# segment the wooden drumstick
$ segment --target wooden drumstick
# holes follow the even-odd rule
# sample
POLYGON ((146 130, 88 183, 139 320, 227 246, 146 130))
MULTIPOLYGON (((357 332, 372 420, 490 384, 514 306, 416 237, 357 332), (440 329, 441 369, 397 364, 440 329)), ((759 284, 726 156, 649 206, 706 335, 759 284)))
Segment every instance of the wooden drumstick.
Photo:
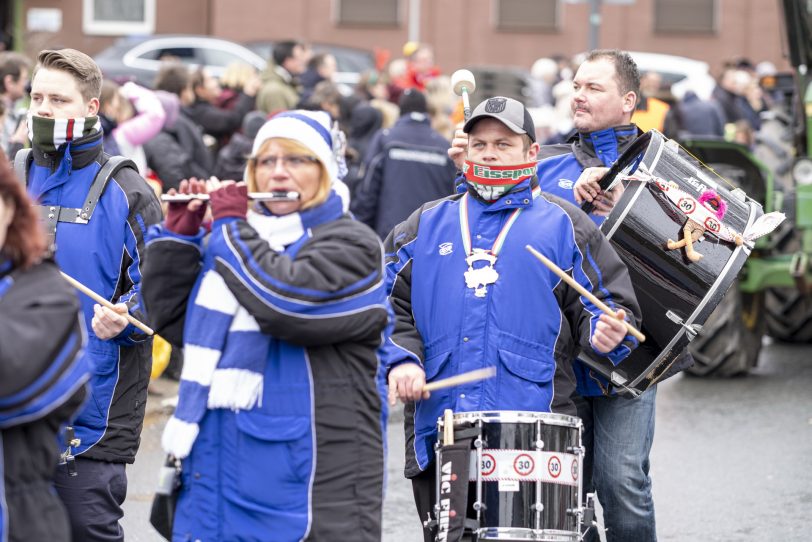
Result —
POLYGON ((619 318, 616 312, 609 307, 562 270, 553 262, 529 245, 526 245, 526 249, 540 261, 569 285, 575 289, 581 296, 585 297, 594 305, 611 317, 622 321, 630 334, 637 338, 639 342, 645 342, 645 336, 638 330, 628 322, 619 318))
POLYGON ((444 388, 456 386, 460 384, 486 379, 495 376, 496 372, 496 367, 486 367, 439 380, 424 385, 423 392, 429 392, 444 388))
MULTIPOLYGON (((110 302, 89 288, 72 277, 61 271, 62 276, 75 288, 83 293, 98 303, 119 314, 114 305, 110 302)), ((153 335, 154 331, 146 325, 130 315, 129 313, 126 313, 121 315, 123 316, 133 325, 148 335, 153 335)))
POLYGON ((445 446, 454 444, 453 416, 453 411, 450 409, 444 409, 444 436, 443 443, 445 446))

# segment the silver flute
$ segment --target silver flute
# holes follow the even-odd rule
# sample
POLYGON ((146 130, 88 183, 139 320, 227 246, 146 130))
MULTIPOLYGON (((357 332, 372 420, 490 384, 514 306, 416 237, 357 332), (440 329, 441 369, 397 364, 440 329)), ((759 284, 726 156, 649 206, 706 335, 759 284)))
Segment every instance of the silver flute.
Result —
MULTIPOLYGON (((254 201, 259 201, 263 202, 270 201, 298 201, 301 195, 295 191, 274 191, 272 192, 256 192, 248 193, 248 199, 254 201)), ((161 201, 166 202, 188 202, 194 200, 208 201, 210 198, 208 194, 175 194, 173 195, 165 194, 161 196, 161 201)))

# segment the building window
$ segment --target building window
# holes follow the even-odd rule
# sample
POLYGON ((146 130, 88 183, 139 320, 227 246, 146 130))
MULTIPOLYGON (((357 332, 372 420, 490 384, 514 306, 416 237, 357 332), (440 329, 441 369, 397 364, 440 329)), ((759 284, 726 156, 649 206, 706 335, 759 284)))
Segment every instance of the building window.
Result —
POLYGON ((333 7, 334 19, 340 25, 363 25, 386 26, 397 26, 400 22, 400 0, 334 0, 333 7))
POLYGON ((550 31, 558 29, 559 9, 559 0, 495 0, 495 18, 497 30, 526 31, 550 31))
POLYGON ((152 34, 155 29, 155 12, 156 0, 83 0, 83 29, 86 34, 105 35, 152 34))
POLYGON ((654 0, 654 10, 655 32, 679 32, 702 33, 712 33, 716 31, 718 10, 716 0, 654 0))

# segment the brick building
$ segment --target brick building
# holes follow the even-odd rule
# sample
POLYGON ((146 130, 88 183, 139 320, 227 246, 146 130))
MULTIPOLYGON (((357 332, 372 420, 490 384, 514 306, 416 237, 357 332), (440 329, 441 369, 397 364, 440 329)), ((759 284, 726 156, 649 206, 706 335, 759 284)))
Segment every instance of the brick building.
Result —
MULTIPOLYGON (((590 0, 5 0, 0 11, 0 28, 10 35, 23 35, 23 48, 30 53, 51 46, 70 46, 95 55, 118 36, 130 34, 173 33, 208 34, 237 41, 299 39, 371 49, 384 48, 397 55, 409 36, 409 5, 420 5, 420 40, 434 44, 438 64, 447 72, 470 65, 514 65, 528 68, 536 58, 557 53, 569 55, 588 49, 590 0)), ((599 46, 680 55, 706 61, 714 71, 726 60, 745 56, 755 61, 770 60, 780 68, 787 66, 782 54, 778 0, 603 0, 599 46)))

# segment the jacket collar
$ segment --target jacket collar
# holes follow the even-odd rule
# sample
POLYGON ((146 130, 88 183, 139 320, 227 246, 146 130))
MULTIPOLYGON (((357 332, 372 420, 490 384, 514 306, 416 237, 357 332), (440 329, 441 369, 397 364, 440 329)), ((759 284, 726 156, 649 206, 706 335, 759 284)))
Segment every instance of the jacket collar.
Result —
POLYGON ((52 169, 64 158, 67 150, 70 157, 71 166, 71 170, 77 170, 86 167, 98 159, 103 151, 102 143, 103 131, 100 130, 89 135, 64 144, 54 153, 47 153, 34 145, 33 149, 34 163, 41 166, 45 166, 52 169))
POLYGON ((532 190, 538 185, 538 178, 534 175, 532 178, 522 181, 501 197, 495 201, 491 202, 486 201, 481 198, 474 188, 464 181, 458 185, 457 190, 461 193, 467 191, 472 199, 485 207, 484 212, 497 212, 509 209, 524 208, 532 206, 533 202, 532 190))
POLYGON ((577 133, 571 138, 573 153, 577 161, 584 167, 595 167, 610 166, 642 132, 635 124, 628 124, 591 132, 577 133))

